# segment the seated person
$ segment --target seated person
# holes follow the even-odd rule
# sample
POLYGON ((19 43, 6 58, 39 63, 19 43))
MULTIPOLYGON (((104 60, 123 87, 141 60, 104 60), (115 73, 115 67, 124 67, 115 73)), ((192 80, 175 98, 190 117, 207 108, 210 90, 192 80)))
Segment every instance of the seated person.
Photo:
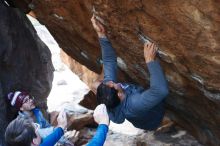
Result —
POLYGON ((36 123, 34 123, 29 119, 22 117, 19 116, 14 120, 10 123, 6 129, 5 135, 5 139, 7 146, 54 146, 63 135, 64 133, 64 129, 66 128, 67 124, 67 120, 65 112, 60 112, 60 113, 57 119, 58 123, 58 125, 56 129, 50 134, 44 138, 41 137, 38 132, 40 125, 36 123))
MULTIPOLYGON (((67 125, 67 121, 65 112, 61 112, 58 117, 57 119, 58 123, 58 128, 55 129, 51 134, 46 137, 42 139, 39 134, 38 132, 39 128, 38 124, 34 123, 28 119, 26 119, 22 117, 18 117, 10 123, 6 129, 5 135, 5 139, 7 146, 54 146, 57 142, 63 135, 64 133, 64 129, 65 129, 67 125)), ((99 125, 99 126, 95 135, 92 139, 87 145, 88 146, 103 146, 106 136, 106 135, 108 131, 109 119, 105 105, 101 105, 97 106, 94 112, 94 119, 99 125)))
POLYGON ((160 124, 163 118, 165 113, 164 104, 164 100, 168 93, 168 86, 163 72, 159 63, 156 59, 157 46, 153 43, 144 43, 144 56, 145 62, 150 74, 150 85, 149 89, 145 89, 139 85, 135 85, 126 83, 117 83, 117 62, 116 53, 106 35, 105 30, 102 24, 93 16, 91 19, 94 28, 97 33, 101 47, 103 65, 104 73, 104 80, 95 82, 93 87, 97 90, 96 93, 98 103, 101 104, 102 103, 106 105, 108 112, 110 120, 116 123, 122 123, 126 119, 132 123, 135 127, 147 130, 155 130, 160 124))
MULTIPOLYGON (((18 114, 20 114, 17 116, 22 117, 28 119, 31 121, 35 123, 38 123, 40 126, 38 130, 39 135, 43 138, 47 137, 50 134, 55 130, 55 128, 49 124, 47 120, 44 118, 42 113, 38 107, 37 109, 34 103, 34 100, 33 96, 32 96, 26 92, 21 91, 17 91, 15 92, 10 92, 8 95, 8 99, 10 102, 11 106, 15 107, 18 111, 19 110, 18 114)), ((71 142, 66 139, 64 138, 66 137, 62 137, 59 141, 60 144, 66 144, 73 145, 71 142)))

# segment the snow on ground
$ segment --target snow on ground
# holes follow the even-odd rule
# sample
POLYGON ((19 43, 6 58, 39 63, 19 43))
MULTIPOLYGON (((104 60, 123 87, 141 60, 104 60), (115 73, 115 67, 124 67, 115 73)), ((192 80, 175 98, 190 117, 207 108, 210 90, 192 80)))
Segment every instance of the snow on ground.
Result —
MULTIPOLYGON (((54 111, 58 111, 65 107, 72 107, 68 104, 73 105, 73 102, 78 103, 89 90, 88 86, 80 80, 78 76, 73 73, 66 65, 62 63, 60 56, 60 48, 59 46, 45 26, 40 24, 36 19, 28 15, 27 15, 29 19, 30 19, 38 34, 42 41, 47 45, 51 52, 52 56, 52 61, 55 69, 54 73, 54 77, 52 89, 48 97, 48 99, 47 103, 49 112, 54 111)), ((78 106, 76 105, 74 104, 74 106, 78 106)))

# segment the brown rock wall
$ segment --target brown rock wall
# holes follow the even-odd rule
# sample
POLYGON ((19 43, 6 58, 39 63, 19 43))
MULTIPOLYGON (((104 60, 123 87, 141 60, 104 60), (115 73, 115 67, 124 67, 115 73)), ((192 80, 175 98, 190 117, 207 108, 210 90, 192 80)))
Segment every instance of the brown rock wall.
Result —
POLYGON ((216 0, 194 0, 190 1, 180 0, 161 0, 157 1, 153 0, 87 0, 80 1, 74 0, 66 0, 54 1, 43 0, 34 2, 36 15, 49 29, 65 52, 77 61, 86 66, 91 70, 100 73, 100 69, 96 63, 97 57, 101 55, 96 35, 91 25, 90 20, 93 10, 105 25, 110 39, 113 45, 116 49, 119 57, 118 63, 121 70, 125 72, 132 80, 146 86, 146 79, 148 75, 143 57, 143 44, 138 40, 137 31, 141 31, 145 35, 157 42, 160 48, 159 52, 161 63, 166 73, 167 78, 169 82, 171 93, 167 101, 167 107, 173 116, 172 118, 187 129, 203 143, 207 145, 220 145, 220 133, 219 124, 220 118, 219 114, 220 108, 219 104, 220 96, 220 82, 219 78, 220 68, 220 35, 219 31, 220 27, 220 15, 219 2, 216 0))
POLYGON ((5 97, 9 92, 17 90, 21 90, 26 91, 32 94, 36 98, 37 104, 46 109, 46 98, 50 91, 53 78, 53 66, 51 60, 51 54, 49 50, 45 44, 40 40, 37 34, 32 25, 23 13, 17 9, 6 7, 0 0, 0 19, 1 17, 0 26, 0 145, 4 146, 4 133, 7 125, 15 116, 17 112, 8 104, 5 97))

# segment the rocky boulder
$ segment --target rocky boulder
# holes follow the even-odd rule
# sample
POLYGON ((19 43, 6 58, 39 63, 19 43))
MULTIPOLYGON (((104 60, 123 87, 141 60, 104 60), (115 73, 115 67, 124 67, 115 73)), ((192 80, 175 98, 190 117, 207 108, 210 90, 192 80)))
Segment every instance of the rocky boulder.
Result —
MULTIPOLYGON (((39 1, 33 1, 32 6, 39 20, 47 26, 65 52, 77 61, 97 73, 101 71, 100 66, 95 62, 100 55, 100 50, 96 35, 91 25, 90 20, 92 13, 96 14, 98 19, 106 26, 108 36, 116 50, 118 55, 118 65, 123 74, 126 78, 145 86, 150 82, 145 82, 149 77, 143 57, 143 45, 138 38, 139 33, 149 37, 159 45, 160 49, 158 53, 169 83, 171 93, 167 101, 167 108, 170 113, 172 119, 184 127, 200 140, 200 142, 206 145, 220 145, 220 129, 219 127, 220 115, 218 111, 220 111, 220 80, 218 80, 220 59, 219 55, 220 41, 220 12, 218 0, 196 0, 190 1, 178 0, 180 1, 170 0, 157 1, 151 0, 135 0, 131 1, 127 0, 114 1, 98 0, 72 1, 66 0, 54 1, 43 0, 39 1)), ((0 5, 1 24, 0 32, 1 38, 0 42, 1 46, 0 55, 1 63, 0 67, 1 89, 1 97, 11 90, 19 88, 28 90, 35 96, 41 98, 46 96, 50 89, 51 72, 52 72, 49 54, 47 49, 41 50, 46 47, 38 38, 24 15, 17 10, 3 6, 1 0, 0 5), (24 36, 28 37, 28 41, 24 41, 24 36)), ((1 98, 1 117, 3 129, 7 120, 6 113, 12 113, 5 110, 5 101, 1 98)), ((19 6, 25 11, 28 9, 23 5, 19 6)), ((26 4, 27 0, 21 0, 20 3, 26 4)))
POLYGON ((144 35, 149 37, 159 45, 160 49, 158 53, 167 78, 169 82, 171 93, 167 102, 167 107, 172 115, 172 118, 187 129, 203 143, 207 145, 220 145, 220 130, 219 125, 220 117, 218 111, 220 111, 219 100, 220 102, 220 80, 218 79, 220 71, 220 59, 219 55, 220 41, 220 12, 218 0, 199 0, 187 1, 163 0, 159 1, 149 0, 135 0, 131 1, 127 0, 113 1, 100 0, 72 1, 67 0, 53 1, 42 0, 34 2, 35 7, 34 11, 40 21, 44 23, 49 29, 65 52, 80 63, 86 66, 91 70, 100 73, 100 69, 96 63, 97 58, 101 55, 97 37, 91 25, 90 20, 92 13, 96 14, 98 19, 105 25, 110 39, 118 54, 118 66, 125 74, 135 82, 145 86, 147 85, 146 79, 149 77, 143 57, 143 44, 139 41, 138 36, 140 32, 144 35))
POLYGON ((50 52, 47 47, 39 38, 36 33, 36 32, 24 13, 17 9, 5 6, 1 0, 0 5, 0 19, 1 17, 0 26, 0 90, 0 145, 4 146, 4 132, 9 121, 15 118, 17 111, 11 108, 6 98, 7 93, 11 91, 20 90, 27 91, 36 98, 36 104, 45 109, 46 109, 46 98, 51 88, 53 77, 53 66, 51 60, 51 56, 50 52))

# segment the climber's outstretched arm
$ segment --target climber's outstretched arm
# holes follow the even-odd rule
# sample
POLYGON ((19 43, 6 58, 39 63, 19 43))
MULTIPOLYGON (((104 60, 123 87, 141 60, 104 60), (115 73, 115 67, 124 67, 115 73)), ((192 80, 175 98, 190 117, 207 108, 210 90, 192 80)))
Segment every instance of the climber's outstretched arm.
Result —
POLYGON ((96 90, 100 83, 102 82, 106 82, 110 81, 117 82, 117 60, 115 50, 112 46, 110 42, 107 38, 105 32, 105 30, 102 24, 96 20, 95 16, 93 15, 92 19, 91 17, 92 24, 98 35, 100 44, 101 45, 101 49, 103 64, 103 69, 102 73, 99 78, 95 81, 92 87, 93 92, 96 93, 96 90))

